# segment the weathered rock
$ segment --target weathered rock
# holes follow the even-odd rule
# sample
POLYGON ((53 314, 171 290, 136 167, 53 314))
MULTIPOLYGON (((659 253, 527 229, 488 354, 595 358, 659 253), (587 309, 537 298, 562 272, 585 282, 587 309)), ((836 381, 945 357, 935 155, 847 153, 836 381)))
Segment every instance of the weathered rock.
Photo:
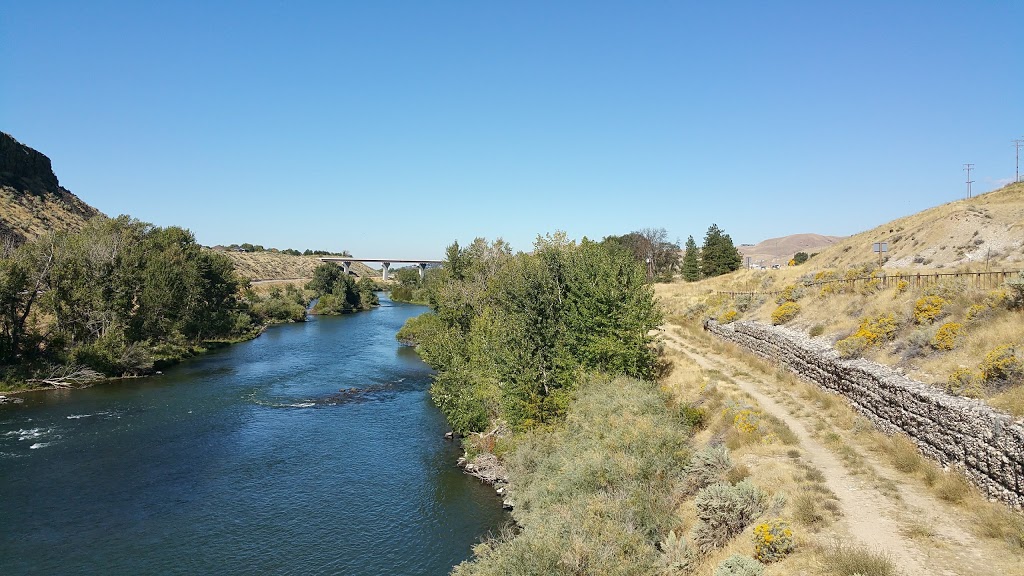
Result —
POLYGON ((740 345, 771 362, 785 366, 806 380, 846 398, 854 408, 886 433, 904 432, 915 442, 922 453, 944 465, 958 468, 987 495, 1017 508, 1024 508, 1024 425, 1009 415, 996 410, 981 401, 952 395, 927 384, 915 381, 886 366, 862 359, 843 360, 829 344, 790 329, 745 321, 723 324, 708 320, 704 329, 722 338, 740 345))

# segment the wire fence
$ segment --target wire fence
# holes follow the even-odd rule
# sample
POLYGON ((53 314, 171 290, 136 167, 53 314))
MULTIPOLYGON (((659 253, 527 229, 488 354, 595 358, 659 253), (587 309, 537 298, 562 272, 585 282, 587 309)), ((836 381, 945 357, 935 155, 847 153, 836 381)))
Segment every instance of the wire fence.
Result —
MULTIPOLYGON (((879 274, 849 278, 839 278, 818 280, 809 282, 799 282, 799 285, 807 287, 839 284, 851 291, 857 291, 858 285, 864 286, 870 283, 880 288, 896 287, 901 282, 907 282, 907 289, 922 289, 948 280, 963 281, 963 286, 978 289, 995 289, 1005 284, 1007 280, 1018 277, 1021 271, 991 271, 985 272, 906 273, 898 274, 879 274)), ((770 296, 782 294, 783 290, 773 291, 711 291, 715 293, 733 297, 742 296, 770 296)))

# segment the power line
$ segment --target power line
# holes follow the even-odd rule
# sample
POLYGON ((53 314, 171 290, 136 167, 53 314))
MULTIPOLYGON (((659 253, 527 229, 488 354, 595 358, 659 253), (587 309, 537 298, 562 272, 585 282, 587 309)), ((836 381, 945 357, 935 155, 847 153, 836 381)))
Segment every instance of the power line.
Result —
POLYGON ((968 198, 972 197, 971 189, 971 185, 974 181, 970 180, 970 173, 974 166, 974 164, 970 163, 965 163, 963 168, 967 173, 967 180, 966 182, 967 186, 968 198))
POLYGON ((1019 163, 1019 155, 1022 144, 1024 144, 1024 139, 1014 139, 1012 142, 1014 143, 1016 151, 1016 173, 1015 182, 1020 182, 1019 163))

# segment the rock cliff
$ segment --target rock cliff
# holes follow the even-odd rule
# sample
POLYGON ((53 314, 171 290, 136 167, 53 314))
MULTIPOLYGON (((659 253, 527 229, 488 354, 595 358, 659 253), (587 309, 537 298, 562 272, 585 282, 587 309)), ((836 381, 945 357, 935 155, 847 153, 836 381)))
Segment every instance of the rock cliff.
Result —
POLYGON ((61 187, 47 156, 19 142, 8 134, 0 132, 0 236, 20 243, 50 231, 80 229, 89 218, 98 215, 99 211, 85 203, 65 188, 61 187))

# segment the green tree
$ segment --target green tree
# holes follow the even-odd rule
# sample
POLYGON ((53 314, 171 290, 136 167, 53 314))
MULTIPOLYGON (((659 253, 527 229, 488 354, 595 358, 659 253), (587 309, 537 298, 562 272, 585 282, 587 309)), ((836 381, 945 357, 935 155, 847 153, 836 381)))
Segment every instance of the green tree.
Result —
POLYGON ((685 245, 685 251, 682 264, 682 275, 684 280, 688 282, 696 281, 700 279, 700 261, 699 250, 692 235, 689 235, 685 245))
POLYGON ((336 285, 345 275, 343 270, 338 266, 334 264, 325 262, 317 266, 314 270, 312 279, 307 283, 306 288, 314 293, 316 297, 321 297, 326 294, 332 293, 336 285))
POLYGON ((793 260, 796 265, 799 265, 804 263, 809 259, 809 255, 804 252, 799 252, 794 255, 793 260))
POLYGON ((532 253, 512 255, 508 245, 500 240, 490 244, 478 238, 468 248, 449 247, 449 259, 428 286, 433 313, 421 320, 410 321, 398 337, 416 345, 421 357, 437 371, 430 394, 457 431, 479 431, 493 418, 502 418, 519 430, 561 418, 581 374, 594 369, 649 378, 654 372, 654 358, 648 334, 660 321, 644 268, 625 247, 615 243, 570 242, 563 233, 539 237, 532 253), (447 266, 457 260, 456 273, 447 266))
POLYGON ((741 255, 729 235, 724 233, 716 224, 712 224, 707 231, 701 251, 701 274, 705 277, 713 277, 734 271, 740 268, 742 261, 741 255))

